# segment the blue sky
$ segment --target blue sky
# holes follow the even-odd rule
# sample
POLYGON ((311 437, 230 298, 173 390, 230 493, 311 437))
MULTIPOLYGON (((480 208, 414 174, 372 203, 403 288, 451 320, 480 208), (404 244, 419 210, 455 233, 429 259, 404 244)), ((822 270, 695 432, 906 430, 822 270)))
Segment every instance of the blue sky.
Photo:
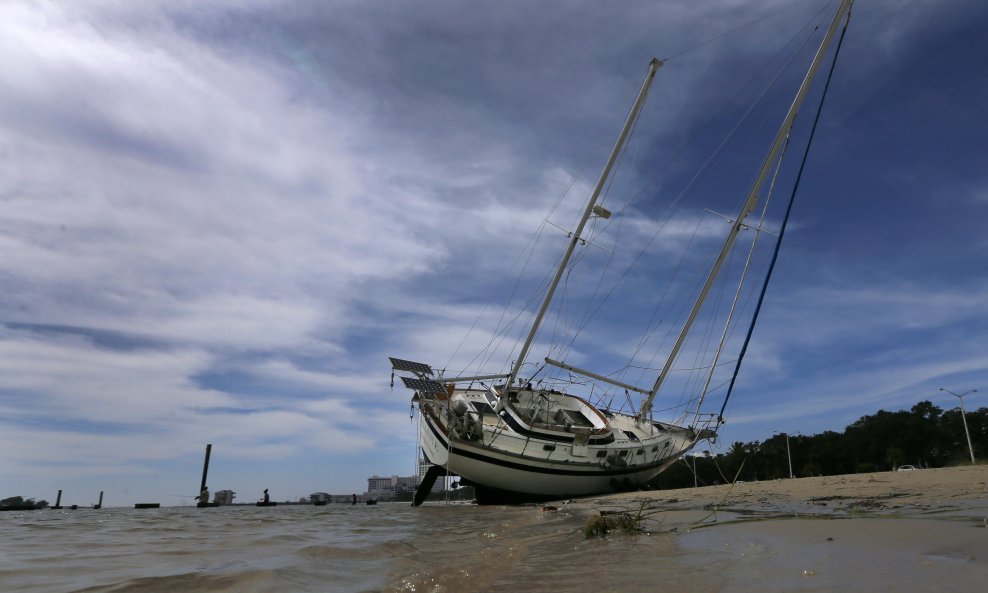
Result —
MULTIPOLYGON (((408 474, 416 456, 406 391, 389 387, 388 355, 465 366, 477 349, 458 345, 486 304, 506 296, 514 262, 558 196, 577 179, 555 223, 567 226, 602 164, 652 56, 670 59, 656 77, 625 183, 639 188, 690 139, 696 140, 646 193, 628 235, 640 240, 651 222, 649 206, 682 188, 760 85, 727 102, 828 2, 428 2, 107 2, 11 3, 0 5, 0 286, 0 496, 23 495, 88 505, 104 490, 107 504, 192 502, 205 443, 214 443, 210 487, 232 489, 248 501, 268 487, 277 500, 318 491, 362 492, 370 475, 408 474)), ((766 439, 774 430, 808 434, 842 427, 875 409, 906 409, 922 398, 950 408, 957 400, 936 390, 982 388, 965 400, 970 408, 988 405, 988 271, 986 131, 988 6, 976 1, 906 2, 858 0, 775 276, 722 435, 722 441, 766 439)), ((730 212, 764 149, 753 129, 751 144, 728 145, 717 172, 696 185, 696 206, 730 212)), ((531 279, 563 249, 549 229, 525 274, 531 279)), ((793 85, 768 97, 757 117, 779 118, 793 85)), ((589 345, 574 360, 607 360, 610 351, 589 345)), ((620 312, 641 303, 638 292, 610 303, 620 312)), ((605 314, 612 327, 631 322, 605 314)))

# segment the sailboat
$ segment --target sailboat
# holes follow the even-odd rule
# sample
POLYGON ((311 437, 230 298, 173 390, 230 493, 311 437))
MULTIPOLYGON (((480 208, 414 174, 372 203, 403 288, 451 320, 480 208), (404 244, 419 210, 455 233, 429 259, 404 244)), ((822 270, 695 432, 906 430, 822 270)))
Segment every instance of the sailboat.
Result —
MULTIPOLYGON (((440 475, 460 476, 460 484, 474 486, 479 503, 535 501, 593 495, 649 487, 661 473, 703 441, 715 439, 724 414, 701 414, 699 406, 680 423, 653 420, 653 403, 671 372, 714 284, 743 230, 753 228, 745 221, 754 210, 785 146, 796 115, 842 21, 846 26, 853 0, 843 0, 821 41, 737 216, 731 217, 729 231, 652 386, 642 387, 545 356, 544 364, 598 384, 642 395, 638 410, 614 410, 591 402, 589 397, 554 388, 522 376, 523 367, 576 248, 589 240, 583 235, 589 220, 607 218, 612 214, 597 203, 645 101, 661 61, 654 58, 602 172, 542 300, 526 338, 507 373, 450 376, 428 364, 392 357, 392 382, 396 374, 412 393, 412 406, 418 410, 419 448, 431 465, 419 486, 413 504, 420 505, 440 475)), ((719 353, 733 320, 729 318, 717 349, 719 353)), ((701 402, 711 382, 708 377, 696 401, 701 402)), ((781 230, 777 235, 776 252, 782 237, 781 230)))

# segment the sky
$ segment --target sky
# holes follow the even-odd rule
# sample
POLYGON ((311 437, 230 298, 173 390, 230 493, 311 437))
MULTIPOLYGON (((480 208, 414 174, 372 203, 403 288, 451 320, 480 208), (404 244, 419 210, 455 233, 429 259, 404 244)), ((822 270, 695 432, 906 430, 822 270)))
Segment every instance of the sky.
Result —
MULTIPOLYGON (((53 499, 62 488, 64 504, 91 504, 104 491, 106 505, 193 503, 206 443, 213 444, 209 485, 250 501, 268 487, 276 501, 318 492, 363 493, 369 476, 413 473, 416 435, 406 390, 391 385, 388 355, 469 369, 500 305, 517 306, 509 290, 519 256, 530 253, 522 278, 537 281, 563 251, 565 234, 542 223, 561 194, 568 199, 548 220, 569 231, 619 130, 652 56, 667 60, 657 75, 618 190, 648 189, 627 215, 627 237, 641 244, 658 222, 658 204, 681 190, 767 79, 763 69, 831 2, 818 0, 399 2, 390 1, 85 1, 0 3, 0 495, 53 499), (525 251, 541 228, 539 250, 525 251)), ((737 441, 842 429, 864 414, 908 408, 925 398, 946 409, 958 403, 940 387, 963 393, 967 409, 988 406, 988 117, 988 45, 983 42, 988 6, 976 0, 858 0, 844 41, 779 261, 715 451, 737 441)), ((768 145, 753 126, 749 143, 731 142, 692 193, 697 204, 730 213, 768 145)), ((780 117, 806 60, 780 80, 752 117, 780 117)), ((611 347, 631 344, 598 328, 573 361, 609 361, 611 347)), ((659 272, 647 288, 616 294, 608 309, 631 311, 662 285, 659 272)), ((654 255, 685 241, 685 232, 649 252, 654 255)), ((693 226, 685 209, 669 228, 693 226)), ((719 229, 706 218, 697 241, 719 229)), ((633 322, 601 314, 612 329, 633 322)))

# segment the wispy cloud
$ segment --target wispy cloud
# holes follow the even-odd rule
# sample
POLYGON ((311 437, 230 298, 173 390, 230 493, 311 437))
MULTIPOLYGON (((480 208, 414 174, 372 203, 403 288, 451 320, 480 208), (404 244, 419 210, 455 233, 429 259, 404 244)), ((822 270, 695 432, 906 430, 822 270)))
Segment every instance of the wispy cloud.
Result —
MULTIPOLYGON (((596 237, 586 263, 620 272, 643 248, 655 263, 651 282, 616 292, 610 326, 589 328, 573 359, 607 358, 636 342, 623 315, 658 294, 685 242, 712 243, 723 225, 711 216, 698 228, 692 214, 705 207, 731 214, 761 152, 739 142, 717 161, 724 172, 695 186, 700 204, 672 213, 664 210, 719 140, 711 131, 733 123, 740 107, 724 103, 778 50, 779 30, 803 26, 822 3, 759 2, 755 14, 779 14, 731 34, 753 16, 752 3, 642 3, 617 12, 596 3, 432 3, 410 7, 378 1, 353 3, 95 2, 17 3, 0 6, 0 253, 0 322, 0 469, 23 484, 43 484, 47 475, 153 475, 201 454, 202 444, 214 441, 229 459, 291 462, 311 454, 341 463, 376 455, 373 468, 357 467, 338 477, 346 490, 358 489, 365 473, 392 473, 411 464, 391 454, 413 448, 404 395, 388 387, 387 353, 470 369, 477 351, 513 317, 515 333, 490 348, 490 367, 504 364, 528 315, 520 311, 559 254, 566 233, 549 225, 533 250, 525 246, 561 193, 572 184, 569 197, 547 220, 570 230, 652 56, 667 57, 697 46, 664 65, 608 208, 635 204, 596 237), (649 245, 658 226, 665 235, 649 245)), ((904 401, 931 377, 976 377, 979 350, 973 328, 984 326, 984 286, 951 273, 964 287, 934 289, 890 265, 878 279, 837 269, 855 255, 820 241, 822 221, 854 214, 808 209, 797 215, 787 249, 812 263, 813 274, 790 268, 790 284, 777 283, 743 376, 760 395, 736 406, 738 424, 760 429, 754 415, 771 419, 858 411, 864 403, 904 401), (778 407, 796 389, 807 404, 778 407)), ((960 1, 947 10, 884 3, 856 8, 850 58, 842 63, 820 162, 841 158, 846 129, 894 112, 874 83, 916 52, 917 31, 953 24, 977 7, 960 1)), ((893 212, 898 205, 883 192, 914 185, 914 207, 936 202, 905 154, 886 159, 875 153, 869 194, 893 212)), ((979 180, 958 182, 969 208, 983 208, 979 180)), ((887 84, 905 97, 932 92, 892 77, 887 84)), ((296 488, 332 488, 301 470, 296 488)), ((571 295, 590 295, 595 285, 572 282, 571 295)), ((916 241, 911 262, 937 244, 916 241)), ((862 231, 849 221, 842 238, 862 231)))

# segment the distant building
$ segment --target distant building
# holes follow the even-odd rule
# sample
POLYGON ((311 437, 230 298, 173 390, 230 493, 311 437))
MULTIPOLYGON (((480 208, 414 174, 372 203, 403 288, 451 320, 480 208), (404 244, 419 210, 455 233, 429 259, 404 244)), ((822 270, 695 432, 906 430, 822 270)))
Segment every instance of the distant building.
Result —
POLYGON ((235 496, 235 492, 231 490, 221 490, 216 492, 215 491, 213 502, 214 502, 220 505, 231 505, 235 496))
MULTIPOLYGON (((419 473, 418 477, 420 483, 427 471, 434 465, 423 459, 419 463, 419 473)), ((442 492, 444 488, 445 480, 443 477, 434 482, 431 488, 431 492, 442 492)))
POLYGON ((333 497, 329 494, 324 492, 318 492, 309 495, 309 502, 315 503, 316 502, 327 502, 331 501, 333 497))
POLYGON ((368 483, 367 496, 374 499, 386 501, 394 499, 399 492, 414 492, 418 484, 419 480, 418 476, 399 476, 395 475, 388 477, 375 476, 368 478, 368 483))
MULTIPOLYGON (((393 475, 389 477, 373 476, 369 478, 366 497, 384 501, 393 500, 399 492, 415 492, 423 477, 432 465, 426 462, 420 462, 418 476, 403 476, 393 475)), ((431 489, 432 492, 442 492, 444 485, 444 480, 436 480, 431 489)))

